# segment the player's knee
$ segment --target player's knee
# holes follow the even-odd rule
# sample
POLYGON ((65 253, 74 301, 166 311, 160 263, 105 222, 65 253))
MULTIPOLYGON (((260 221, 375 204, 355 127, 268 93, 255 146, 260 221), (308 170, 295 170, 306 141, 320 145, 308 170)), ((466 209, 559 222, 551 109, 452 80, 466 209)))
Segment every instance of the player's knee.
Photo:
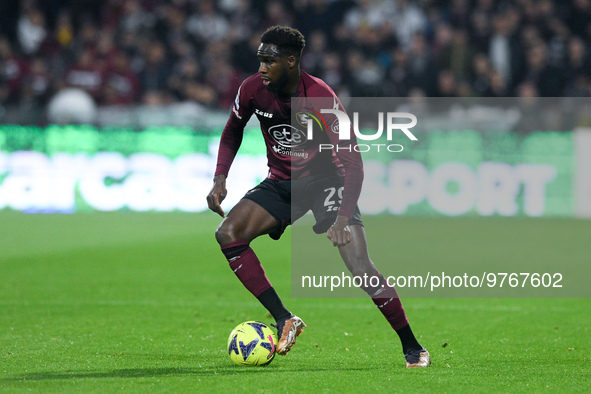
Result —
POLYGON ((224 246, 231 243, 245 240, 240 236, 240 232, 237 226, 233 223, 227 220, 224 220, 217 229, 215 233, 215 237, 220 246, 224 246))
POLYGON ((372 270, 365 269, 362 267, 356 267, 350 270, 353 277, 362 277, 367 276, 369 277, 374 276, 374 271, 372 270))
POLYGON ((225 221, 220 224, 220 226, 216 229, 215 233, 215 237, 220 246, 223 246, 232 242, 233 242, 232 235, 232 226, 225 223, 225 221))
POLYGON ((358 256, 354 256, 351 260, 350 258, 349 268, 353 276, 358 276, 362 277, 365 275, 371 276, 376 274, 377 271, 374 265, 367 255, 360 255, 358 256))

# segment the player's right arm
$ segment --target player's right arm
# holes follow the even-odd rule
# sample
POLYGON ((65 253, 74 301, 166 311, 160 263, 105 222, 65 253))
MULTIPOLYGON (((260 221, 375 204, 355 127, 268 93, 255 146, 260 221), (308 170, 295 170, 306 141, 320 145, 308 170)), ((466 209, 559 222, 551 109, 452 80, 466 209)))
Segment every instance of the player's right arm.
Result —
POLYGON ((237 153, 242 141, 244 129, 253 112, 250 106, 250 90, 248 87, 249 77, 241 86, 238 91, 230 116, 222 133, 218 153, 216 169, 213 180, 214 184, 210 192, 207 197, 208 206, 210 210, 217 213, 222 217, 226 217, 221 205, 227 194, 226 180, 232 163, 237 153))
POLYGON ((213 180, 214 184, 210 192, 207 197, 207 200, 209 209, 216 213, 218 213, 222 218, 225 217, 225 213, 221 207, 221 203, 225 198, 227 194, 226 183, 226 176, 222 174, 218 174, 220 175, 215 175, 213 180))

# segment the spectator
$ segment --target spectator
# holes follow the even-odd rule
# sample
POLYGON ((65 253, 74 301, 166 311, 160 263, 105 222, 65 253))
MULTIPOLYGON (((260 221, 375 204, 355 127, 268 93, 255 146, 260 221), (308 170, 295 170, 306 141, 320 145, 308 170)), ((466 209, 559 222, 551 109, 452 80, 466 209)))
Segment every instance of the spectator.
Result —
POLYGON ((383 80, 384 72, 376 62, 362 54, 361 51, 354 49, 349 52, 347 57, 348 79, 350 81, 351 95, 355 97, 372 96, 383 96, 383 80))
POLYGON ((540 105, 538 97, 539 93, 535 85, 530 82, 523 82, 517 86, 517 94, 519 98, 521 116, 515 128, 518 133, 522 135, 526 135, 532 132, 546 130, 549 123, 545 120, 543 120, 544 115, 543 111, 540 111, 540 105))
POLYGON ((571 2, 565 2, 570 5, 569 14, 565 21, 571 30, 573 34, 589 41, 591 34, 590 21, 591 23, 591 0, 574 0, 571 2))
POLYGON ((97 26, 93 23, 88 20, 84 22, 80 29, 80 33, 74 36, 71 47, 71 53, 74 55, 73 60, 83 51, 87 49, 95 50, 98 42, 99 36, 99 30, 97 26))
POLYGON ((412 47, 409 53, 410 73, 409 77, 412 85, 419 88, 429 96, 435 95, 435 89, 438 67, 434 58, 433 57, 426 41, 426 37, 422 34, 418 34, 413 37, 412 47))
POLYGON ((470 40, 475 52, 488 52, 489 46, 489 40, 491 32, 491 17, 492 13, 485 12, 479 9, 473 12, 470 18, 469 27, 470 40))
POLYGON ((24 54, 28 55, 32 55, 36 53, 47 36, 47 31, 45 25, 45 18, 41 11, 36 8, 28 8, 25 12, 19 19, 18 24, 18 39, 21 47, 24 54))
POLYGON ((91 93, 99 103, 118 104, 190 101, 225 110, 234 97, 235 81, 257 71, 260 62, 253 54, 259 45, 259 38, 265 27, 275 24, 295 25, 306 34, 308 50, 302 61, 303 69, 323 78, 341 95, 370 95, 407 96, 417 92, 427 96, 473 95, 487 97, 503 97, 522 94, 589 96, 591 92, 591 0, 564 2, 553 0, 523 0, 504 2, 485 0, 302 0, 291 2, 280 0, 255 1, 249 0, 157 0, 53 1, 51 7, 35 0, 22 0, 19 7, 0 7, 11 15, 0 15, 0 99, 3 105, 41 105, 49 94, 64 86, 77 86, 91 93))
POLYGON ((151 90, 144 93, 141 100, 142 104, 149 106, 159 106, 169 104, 173 101, 172 100, 169 95, 161 91, 151 90))
POLYGON ((223 58, 216 58, 210 68, 207 74, 208 84, 215 90, 217 98, 217 106, 220 108, 230 108, 235 99, 236 93, 241 84, 242 80, 239 73, 223 58))
POLYGON ((157 35, 168 47, 175 47, 188 43, 189 35, 185 27, 187 22, 186 13, 184 9, 168 4, 164 4, 162 10, 163 14, 161 20, 159 20, 156 26, 157 35))
POLYGON ((387 88, 386 95, 394 97, 403 97, 409 95, 413 84, 412 81, 412 72, 410 68, 409 59, 407 53, 401 49, 396 49, 394 52, 391 64, 388 73, 390 82, 387 88))
POLYGON ((465 30, 455 29, 452 33, 451 41, 440 56, 441 61, 440 63, 442 67, 450 69, 456 79, 461 80, 466 80, 468 79, 473 56, 472 50, 465 30))
POLYGON ((555 67, 547 64, 547 50, 544 44, 540 44, 528 51, 527 58, 527 72, 525 78, 525 82, 531 83, 539 94, 544 97, 556 97, 561 95, 562 77, 559 70, 555 67))
POLYGON ((142 33, 147 33, 155 24, 155 16, 144 9, 140 0, 125 0, 123 3, 123 12, 118 26, 124 31, 130 31, 142 33))
POLYGON ((72 43, 74 35, 74 29, 72 23, 71 16, 67 10, 62 10, 59 14, 55 31, 55 38, 60 45, 65 49, 69 48, 72 43))
POLYGON ((229 41, 237 42, 245 40, 252 35, 256 27, 260 25, 260 16, 254 11, 250 0, 237 0, 236 5, 229 17, 229 22, 232 27, 228 35, 229 41))
POLYGON ((162 91, 166 89, 167 85, 167 81, 171 71, 171 66, 167 58, 166 48, 162 42, 156 41, 158 42, 145 42, 143 50, 145 61, 143 68, 140 73, 141 84, 144 92, 151 91, 162 91))
POLYGON ((217 98, 216 91, 212 87, 207 84, 200 82, 190 82, 185 88, 185 94, 186 98, 190 101, 210 107, 212 107, 216 104, 217 98))
POLYGON ((488 97, 497 97, 497 98, 510 96, 510 93, 506 84, 502 76, 498 71, 492 70, 489 76, 489 83, 490 87, 488 91, 486 92, 485 96, 488 97))
POLYGON ((298 26, 301 32, 307 37, 314 31, 321 31, 325 37, 331 37, 337 24, 342 20, 343 16, 351 7, 347 4, 341 4, 346 2, 339 1, 331 2, 323 0, 309 0, 302 9, 298 10, 298 26))
POLYGON ((139 96, 140 87, 140 83, 135 73, 131 71, 128 57, 123 51, 116 52, 105 73, 104 80, 104 89, 103 94, 104 104, 111 105, 128 104, 132 104, 136 102, 139 96))
POLYGON ((330 86, 338 93, 343 87, 343 70, 341 66, 341 60, 336 52, 328 52, 322 57, 321 62, 319 69, 320 71, 319 75, 321 79, 325 81, 330 86))
POLYGON ((320 30, 316 30, 308 36, 308 47, 302 61, 302 67, 310 73, 314 75, 319 75, 321 72, 321 64, 322 60, 325 55, 327 47, 327 42, 325 34, 320 30))
POLYGON ((476 95, 482 97, 488 95, 491 88, 490 84, 491 82, 491 72, 492 72, 490 64, 488 57, 485 54, 481 53, 474 56, 472 63, 471 78, 471 84, 476 95))
POLYGON ((564 74, 566 75, 568 82, 572 82, 571 78, 580 75, 591 77, 591 64, 588 52, 584 42, 580 37, 572 37, 568 43, 568 49, 564 74))
MULTIPOLYGON (((427 20, 422 10, 407 0, 396 0, 396 8, 384 7, 383 11, 384 15, 388 15, 387 19, 389 28, 394 31, 397 41, 403 49, 409 49, 412 43, 412 38, 417 34, 425 32, 427 20)), ((391 4, 387 2, 384 4, 391 4)))
POLYGON ((186 86, 192 83, 202 81, 202 69, 198 61, 192 57, 188 57, 177 62, 174 66, 173 72, 168 81, 168 87, 178 101, 184 101, 188 99, 186 92, 186 86))
POLYGON ((266 15, 268 17, 264 20, 263 24, 266 28, 275 25, 285 25, 289 26, 293 25, 294 19, 293 15, 288 12, 282 2, 276 0, 272 0, 267 3, 266 10, 266 15))
POLYGON ((34 104, 45 105, 53 92, 54 88, 48 66, 42 57, 35 57, 30 64, 30 71, 24 81, 24 88, 29 94, 34 104))
POLYGON ((4 89, 2 89, 2 100, 5 102, 15 102, 19 101, 20 86, 28 71, 28 65, 25 60, 14 52, 10 43, 6 38, 0 37, 0 85, 4 85, 4 89))
POLYGON ((208 0, 203 0, 198 3, 198 10, 188 18, 186 25, 187 30, 200 44, 204 45, 212 41, 217 41, 222 39, 228 34, 229 28, 228 21, 219 13, 215 9, 214 1, 208 0))
POLYGON ((119 49, 114 43, 114 32, 109 30, 103 30, 100 35, 94 52, 97 65, 103 72, 111 67, 114 60, 121 51, 119 49))
POLYGON ((369 0, 360 0, 357 7, 352 8, 345 16, 344 21, 344 25, 347 30, 351 32, 361 28, 377 29, 381 27, 385 21, 384 15, 376 3, 369 0))
POLYGON ((96 101, 100 100, 103 81, 103 73, 96 60, 96 57, 91 49, 84 49, 77 58, 77 61, 66 73, 64 77, 64 85, 68 87, 76 87, 88 92, 96 101))
POLYGON ((264 31, 259 31, 246 38, 245 40, 234 43, 232 49, 232 64, 244 74, 249 75, 256 73, 259 67, 259 61, 252 53, 256 53, 257 49, 260 44, 260 37, 264 31))
POLYGON ((509 19, 506 14, 498 14, 493 21, 493 28, 494 32, 490 39, 489 48, 489 56, 492 65, 495 70, 500 73, 505 84, 509 84, 518 79, 514 72, 515 70, 514 64, 515 58, 518 54, 514 47, 513 27, 509 19))
MULTIPOLYGON (((451 24, 456 28, 467 28, 469 24, 470 14, 470 5, 469 0, 452 0, 451 4, 450 19, 451 24)), ((480 2, 479 6, 486 8, 487 5, 480 2)))
POLYGON ((452 71, 448 69, 443 69, 438 75, 436 92, 434 97, 458 97, 458 89, 456 84, 456 80, 452 71))

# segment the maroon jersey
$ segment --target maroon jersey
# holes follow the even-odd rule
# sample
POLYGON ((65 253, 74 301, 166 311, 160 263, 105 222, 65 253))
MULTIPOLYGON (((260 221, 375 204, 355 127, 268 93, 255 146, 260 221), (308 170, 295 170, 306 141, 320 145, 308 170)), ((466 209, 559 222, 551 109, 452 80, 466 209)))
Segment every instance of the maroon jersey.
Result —
MULTIPOLYGON (((299 124, 292 121, 292 102, 282 100, 264 87, 260 74, 254 74, 245 80, 240 87, 228 121, 223 131, 220 144, 215 175, 222 174, 227 176, 231 165, 241 143, 245 126, 254 112, 259 120, 266 145, 270 179, 277 180, 297 179, 316 174, 333 171, 344 174, 345 182, 342 201, 339 214, 351 218, 361 191, 363 172, 361 155, 352 148, 357 143, 354 136, 348 141, 340 141, 337 133, 327 129, 321 133, 315 132, 313 140, 307 140, 307 131, 305 127, 294 127, 299 124), (320 144, 329 144, 346 148, 337 150, 319 149, 320 144)), ((300 81, 295 97, 326 98, 328 104, 325 108, 345 111, 340 101, 330 87, 321 80, 301 71, 300 81)), ((334 123, 335 115, 325 115, 326 123, 330 125, 334 123)))

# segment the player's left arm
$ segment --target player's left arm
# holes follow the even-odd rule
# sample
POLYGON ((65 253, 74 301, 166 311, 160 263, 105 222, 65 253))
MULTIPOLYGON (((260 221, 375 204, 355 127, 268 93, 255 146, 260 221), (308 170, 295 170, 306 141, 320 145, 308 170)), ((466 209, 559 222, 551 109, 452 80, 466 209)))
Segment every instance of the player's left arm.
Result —
MULTIPOLYGON (((335 223, 327 230, 327 237, 332 241, 334 246, 342 246, 348 244, 351 240, 351 233, 349 227, 349 222, 356 208, 361 191, 364 175, 361 154, 353 148, 358 144, 352 128, 349 140, 340 140, 338 131, 335 131, 332 126, 337 121, 337 117, 333 114, 324 112, 323 117, 327 125, 330 125, 326 131, 326 135, 330 141, 337 159, 342 164, 344 172, 344 187, 342 193, 342 199, 335 223)), ((341 111, 346 112, 342 104, 332 89, 322 81, 308 91, 308 97, 315 97, 315 105, 319 105, 319 110, 328 108, 337 109, 341 111)))
POLYGON ((358 199, 360 195, 363 178, 363 171, 361 157, 359 153, 355 152, 358 158, 348 152, 345 154, 337 154, 337 156, 344 166, 345 178, 341 205, 335 223, 331 226, 327 232, 327 237, 332 241, 334 246, 340 246, 348 244, 351 240, 351 233, 348 225, 357 204, 358 199))
POLYGON ((327 234, 327 238, 333 242, 333 246, 343 246, 351 242, 351 234, 349 226, 348 226, 350 218, 346 216, 342 215, 338 215, 336 220, 334 224, 328 229, 327 234))
POLYGON ((349 140, 340 141, 337 134, 329 131, 328 135, 333 146, 338 146, 335 152, 337 158, 343 166, 344 172, 344 188, 342 194, 342 200, 335 223, 331 226, 327 232, 327 237, 332 241, 334 246, 340 246, 345 245, 351 241, 351 234, 348 225, 357 205, 358 200, 360 195, 364 176, 362 159, 361 154, 353 149, 358 144, 353 131, 349 140))

